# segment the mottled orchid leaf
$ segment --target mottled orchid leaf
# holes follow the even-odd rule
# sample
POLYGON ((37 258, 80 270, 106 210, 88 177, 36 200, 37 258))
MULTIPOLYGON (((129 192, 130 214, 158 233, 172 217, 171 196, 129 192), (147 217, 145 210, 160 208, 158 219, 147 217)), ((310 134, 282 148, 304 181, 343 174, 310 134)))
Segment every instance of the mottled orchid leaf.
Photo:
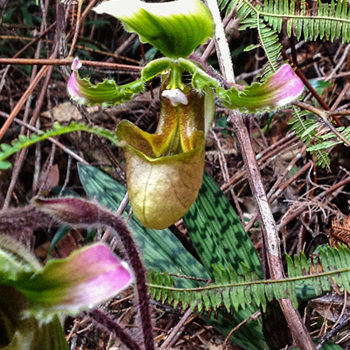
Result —
POLYGON ((186 96, 187 104, 174 106, 171 100, 161 97, 161 114, 159 123, 155 134, 150 134, 141 130, 136 126, 127 121, 123 121, 118 125, 117 135, 125 149, 127 185, 130 202, 135 215, 142 224, 149 228, 158 229, 163 229, 174 223, 185 214, 196 198, 201 184, 204 164, 205 96, 197 94, 193 89, 186 96))
POLYGON ((125 30, 138 34, 142 42, 149 43, 169 58, 176 59, 180 57, 188 57, 194 50, 199 45, 214 34, 214 23, 209 9, 199 0, 180 0, 163 3, 148 3, 138 0, 112 0, 103 2, 93 9, 99 14, 105 13, 118 18, 123 23, 125 30))
POLYGON ((302 93, 304 89, 303 83, 288 64, 285 64, 272 76, 263 83, 255 83, 240 90, 240 89, 234 86, 230 90, 226 90, 220 87, 216 89, 216 93, 222 104, 231 109, 238 109, 246 113, 261 113, 267 111, 275 110, 296 100, 302 93))
MULTIPOLYGON (((245 231, 238 217, 225 195, 220 189, 212 178, 208 174, 204 174, 202 185, 197 199, 190 209, 184 217, 184 223, 193 244, 202 262, 211 278, 214 278, 213 264, 221 265, 228 269, 230 265, 239 273, 245 274, 244 265, 256 273, 261 277, 262 273, 261 266, 258 255, 248 235, 245 231)), ((236 344, 245 349, 254 350, 267 349, 262 332, 261 321, 259 318, 258 320, 249 322, 239 327, 239 331, 233 333, 231 338, 236 344)), ((227 336, 234 327, 253 314, 257 309, 252 305, 231 314, 220 314, 208 320, 214 327, 227 336)))
POLYGON ((20 273, 13 285, 28 299, 28 314, 34 315, 41 320, 45 319, 50 320, 55 313, 64 313, 75 314, 82 310, 98 304, 112 297, 122 290, 129 286, 132 281, 132 275, 126 263, 122 262, 105 246, 100 243, 74 251, 68 258, 56 260, 50 260, 42 270, 34 273, 20 273))
POLYGON ((203 181, 198 198, 184 217, 184 223, 187 229, 189 235, 204 265, 213 279, 213 263, 227 268, 231 265, 237 273, 243 275, 245 271, 243 264, 262 278, 261 263, 256 250, 238 217, 225 195, 220 189, 212 178, 208 174, 204 174, 203 181))
POLYGON ((72 65, 72 73, 68 81, 67 90, 71 98, 80 104, 89 106, 100 105, 103 107, 108 107, 113 106, 119 103, 123 103, 129 101, 134 95, 143 91, 144 87, 144 83, 142 79, 137 80, 128 84, 118 86, 115 81, 111 79, 107 79, 102 82, 95 85, 91 83, 90 79, 86 78, 81 78, 78 71, 81 67, 81 64, 77 57, 75 58, 72 65))
MULTIPOLYGON (((133 214, 127 222, 128 227, 132 233, 144 262, 146 268, 150 271, 162 272, 167 270, 167 273, 188 275, 200 278, 209 278, 201 264, 183 247, 181 243, 169 229, 159 230, 152 230, 146 228, 138 222, 133 214)), ((126 193, 126 188, 115 180, 95 167, 81 163, 78 163, 79 176, 82 184, 89 198, 95 200, 101 205, 116 212, 126 193)), ((198 286, 199 282, 197 281, 174 277, 175 281, 177 287, 189 288, 194 286, 198 286)), ((128 218, 128 209, 123 216, 128 218)))

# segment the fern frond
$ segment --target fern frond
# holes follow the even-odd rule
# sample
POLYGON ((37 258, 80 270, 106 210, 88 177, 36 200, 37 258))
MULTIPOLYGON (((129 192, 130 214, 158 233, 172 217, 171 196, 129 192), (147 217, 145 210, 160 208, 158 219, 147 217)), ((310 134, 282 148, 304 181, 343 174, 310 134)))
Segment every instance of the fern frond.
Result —
POLYGON ((229 311, 238 310, 252 304, 265 308, 268 300, 290 297, 296 308, 299 300, 313 298, 326 292, 331 291, 334 285, 343 290, 350 292, 350 249, 344 245, 340 245, 336 248, 326 247, 326 249, 321 249, 319 254, 308 261, 304 254, 293 259, 287 255, 288 278, 281 280, 259 280, 256 274, 248 271, 243 275, 238 275, 230 266, 227 270, 220 266, 215 266, 213 284, 196 288, 175 288, 174 279, 166 274, 157 274, 153 272, 149 274, 149 285, 152 297, 176 306, 181 302, 183 308, 191 307, 192 310, 196 305, 199 311, 213 309, 215 310, 223 306, 229 311))
POLYGON ((100 128, 96 126, 91 127, 85 124, 77 124, 73 122, 68 126, 62 126, 58 123, 54 123, 53 129, 48 130, 39 134, 31 134, 29 138, 21 134, 18 139, 14 140, 11 144, 0 144, 0 169, 7 169, 11 167, 11 163, 5 160, 10 156, 22 149, 47 139, 51 137, 55 137, 60 135, 69 133, 77 131, 83 131, 104 137, 113 143, 119 146, 119 141, 115 134, 105 129, 100 128))
MULTIPOLYGON (((310 146, 306 149, 310 152, 314 152, 324 150, 326 150, 338 144, 341 144, 342 142, 340 139, 335 136, 333 132, 330 132, 324 135, 318 136, 318 143, 315 145, 310 146)), ((350 141, 350 126, 346 128, 345 127, 341 127, 337 128, 337 130, 343 137, 349 141, 350 141)))
POLYGON ((264 0, 264 6, 257 5, 253 5, 247 0, 234 0, 228 1, 224 0, 218 1, 222 9, 226 7, 229 12, 235 5, 238 10, 238 15, 244 14, 243 18, 257 15, 272 27, 275 31, 280 32, 282 28, 283 21, 285 21, 287 26, 287 34, 289 37, 294 33, 299 41, 302 34, 306 40, 326 39, 332 41, 337 38, 341 38, 342 42, 350 41, 350 7, 347 1, 340 1, 336 2, 332 0, 331 3, 318 1, 316 9, 308 9, 306 2, 302 2, 298 3, 293 0, 264 0))
MULTIPOLYGON (((308 150, 310 151, 312 141, 316 141, 316 147, 319 143, 319 138, 317 138, 317 130, 321 125, 313 119, 310 118, 310 112, 305 110, 301 111, 299 107, 292 106, 293 111, 292 113, 293 117, 288 123, 291 127, 291 129, 295 131, 296 135, 300 138, 302 142, 309 146, 308 150)), ((319 166, 329 168, 330 160, 328 153, 325 150, 325 148, 319 148, 311 149, 311 151, 316 157, 316 161, 319 166)))

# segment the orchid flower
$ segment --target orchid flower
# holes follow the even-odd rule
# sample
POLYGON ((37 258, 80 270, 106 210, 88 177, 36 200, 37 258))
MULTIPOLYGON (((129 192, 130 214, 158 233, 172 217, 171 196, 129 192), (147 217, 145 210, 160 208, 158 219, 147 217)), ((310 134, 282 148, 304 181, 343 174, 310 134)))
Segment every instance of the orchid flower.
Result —
POLYGON ((18 242, 6 236, 0 236, 0 331, 1 337, 0 348, 9 349, 37 349, 41 348, 50 349, 68 349, 58 315, 63 313, 74 315, 81 311, 92 307, 114 296, 131 284, 133 278, 128 266, 111 253, 109 249, 102 244, 95 244, 75 251, 68 258, 48 261, 44 269, 28 250, 18 242))
POLYGON ((84 104, 110 106, 123 102, 142 90, 146 82, 158 75, 162 75, 161 102, 161 115, 155 135, 145 132, 127 121, 123 121, 118 125, 117 134, 124 148, 127 167, 127 186, 131 205, 137 218, 148 228, 163 229, 175 222, 184 215, 196 199, 201 183, 204 165, 204 153, 205 137, 210 126, 214 112, 214 91, 220 103, 231 109, 238 109, 246 113, 260 113, 277 109, 291 102, 300 96, 304 87, 302 82, 289 65, 285 64, 272 76, 262 83, 255 83, 250 86, 236 85, 226 90, 197 63, 187 58, 195 48, 214 34, 214 23, 209 10, 200 0, 180 0, 163 3, 146 3, 139 0, 111 0, 103 2, 94 9, 98 13, 106 13, 119 19, 127 31, 134 32, 140 36, 140 40, 151 44, 166 56, 148 63, 142 70, 140 79, 130 84, 117 86, 114 81, 107 80, 95 86, 87 79, 82 79, 78 73, 79 61, 75 59, 72 68, 73 72, 68 84, 68 91, 72 99, 84 104), (183 79, 184 75, 192 77, 191 81, 185 83, 183 79))

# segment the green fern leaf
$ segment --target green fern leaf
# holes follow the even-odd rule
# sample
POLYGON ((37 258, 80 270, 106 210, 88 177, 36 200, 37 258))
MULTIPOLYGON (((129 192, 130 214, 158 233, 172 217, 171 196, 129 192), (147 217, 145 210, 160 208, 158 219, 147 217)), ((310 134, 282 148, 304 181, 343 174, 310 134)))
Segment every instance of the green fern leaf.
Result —
MULTIPOLYGON (((293 117, 288 123, 291 127, 291 129, 295 131, 296 135, 300 138, 302 142, 309 146, 314 140, 317 142, 316 134, 315 130, 319 127, 319 123, 315 123, 314 119, 308 118, 311 114, 307 111, 301 111, 297 106, 292 106, 293 112, 293 117)), ((324 148, 320 147, 321 148, 316 148, 311 151, 316 157, 317 164, 323 167, 329 167, 330 161, 328 153, 326 152, 324 148)))
POLYGON ((48 130, 39 134, 31 134, 29 138, 23 135, 19 135, 17 140, 12 141, 11 145, 5 144, 1 144, 0 159, 0 169, 8 169, 11 165, 10 163, 4 161, 10 156, 24 148, 28 147, 39 142, 47 139, 51 137, 56 137, 65 134, 77 131, 83 131, 104 137, 113 143, 119 146, 119 141, 113 132, 94 126, 90 127, 85 124, 77 124, 73 122, 68 126, 62 126, 55 122, 53 129, 48 130))
POLYGON ((165 274, 149 274, 149 284, 152 296, 157 296, 161 301, 181 299, 183 309, 191 306, 192 310, 197 303, 200 310, 217 309, 224 306, 229 311, 243 309, 249 305, 261 306, 265 309, 267 301, 289 297, 296 308, 298 304, 297 297, 299 291, 303 289, 308 291, 308 297, 313 298, 323 293, 331 291, 334 285, 343 290, 350 291, 350 248, 340 244, 337 248, 326 247, 326 249, 320 249, 319 255, 307 260, 304 254, 299 257, 287 257, 288 278, 281 280, 259 280, 256 274, 251 273, 239 275, 230 267, 225 268, 220 265, 214 265, 213 283, 208 286, 203 286, 195 288, 175 288, 172 280, 165 274))
POLYGON ((287 24, 287 35, 290 37, 294 31, 298 40, 303 36, 307 40, 325 39, 334 41, 337 38, 341 38, 342 42, 350 41, 350 24, 349 5, 347 1, 342 1, 334 2, 334 0, 330 3, 318 1, 316 9, 308 10, 305 1, 296 6, 295 0, 265 0, 263 8, 259 4, 254 6, 247 0, 233 0, 229 1, 218 1, 222 9, 226 8, 228 13, 235 6, 238 8, 237 15, 244 14, 244 18, 257 16, 279 33, 282 29, 282 24, 285 20, 287 24))

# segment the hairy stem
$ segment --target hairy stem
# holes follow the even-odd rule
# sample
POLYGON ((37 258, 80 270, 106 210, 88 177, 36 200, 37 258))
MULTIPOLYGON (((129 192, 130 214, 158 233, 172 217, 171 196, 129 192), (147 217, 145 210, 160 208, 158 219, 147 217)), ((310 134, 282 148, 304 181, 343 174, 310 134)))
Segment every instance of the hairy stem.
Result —
POLYGON ((115 231, 118 235, 124 247, 124 249, 135 276, 138 301, 138 306, 140 311, 141 325, 143 336, 145 350, 155 350, 150 309, 150 298, 146 283, 146 272, 130 232, 127 227, 123 219, 119 216, 91 202, 85 201, 81 199, 65 197, 66 198, 50 199, 35 198, 35 203, 38 209, 50 215, 59 222, 63 222, 74 227, 103 227, 115 231))
POLYGON ((127 346, 131 350, 141 350, 140 346, 132 338, 118 323, 113 320, 105 313, 96 309, 91 311, 87 312, 87 315, 93 319, 101 328, 113 334, 127 346))
POLYGON ((150 298, 146 283, 146 272, 139 255, 135 244, 127 227, 122 218, 114 215, 106 210, 100 209, 100 214, 99 216, 100 224, 109 226, 110 227, 117 232, 123 245, 133 271, 135 276, 138 300, 138 305, 140 310, 141 322, 145 348, 147 350, 154 350, 154 345, 153 330, 150 311, 150 298))

